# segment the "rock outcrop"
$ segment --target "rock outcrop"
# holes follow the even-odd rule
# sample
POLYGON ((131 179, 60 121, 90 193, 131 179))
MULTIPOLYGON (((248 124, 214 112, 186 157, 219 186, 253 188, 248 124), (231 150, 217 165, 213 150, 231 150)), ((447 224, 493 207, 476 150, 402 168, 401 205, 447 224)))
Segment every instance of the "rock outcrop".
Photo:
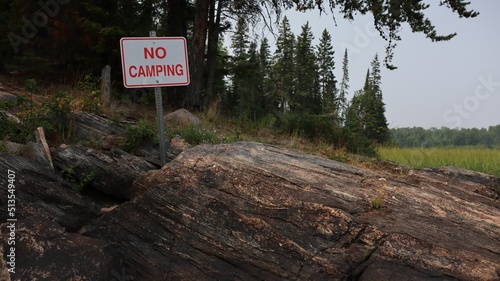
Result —
MULTIPOLYGON (((14 171, 16 176, 14 181, 16 202, 15 211, 16 218, 20 221, 32 217, 36 217, 42 220, 53 221, 70 232, 77 231, 81 226, 85 225, 98 216, 99 206, 91 199, 83 196, 57 175, 47 166, 43 166, 27 158, 8 154, 0 152, 0 170, 2 174, 0 177, 0 194, 2 202, 6 202, 8 185, 7 176, 7 170, 14 171)), ((0 210, 1 221, 4 222, 8 217, 7 206, 3 204, 0 210)))
POLYGON ((132 155, 120 149, 113 149, 105 153, 94 149, 71 145, 63 148, 59 148, 53 151, 54 165, 58 172, 64 175, 68 178, 72 178, 75 183, 88 185, 88 187, 119 199, 129 199, 132 184, 137 177, 144 172, 157 169, 157 167, 142 158, 132 155))
POLYGON ((101 141, 104 138, 114 136, 124 136, 126 133, 125 126, 118 122, 112 122, 109 118, 91 113, 87 112, 79 112, 74 114, 74 118, 76 125, 75 135, 79 139, 93 140, 93 139, 101 141))
POLYGON ((16 95, 9 93, 5 92, 0 89, 0 102, 7 103, 15 103, 17 100, 17 95, 16 95))
MULTIPOLYGON (((469 175, 459 170, 422 170, 403 175, 385 170, 373 171, 278 147, 247 142, 212 146, 203 145, 188 149, 161 169, 144 173, 137 178, 131 189, 131 200, 101 211, 101 206, 73 190, 48 170, 20 157, 0 154, 0 169, 18 169, 19 211, 19 250, 23 253, 16 268, 23 274, 11 276, 13 280, 186 280, 461 280, 500 280, 500 202, 497 198, 496 178, 480 174, 469 175)), ((0 196, 6 197, 6 177, 0 177, 0 196)), ((5 276, 4 261, 0 261, 0 276, 5 276)), ((3 220, 7 215, 3 208, 0 212, 3 220)))
POLYGON ((0 195, 3 202, 7 202, 8 195, 15 195, 15 210, 7 210, 7 204, 2 204, 0 211, 0 230, 2 243, 0 263, 0 280, 76 280, 126 280, 117 278, 123 276, 121 271, 125 267, 113 248, 109 248, 107 240, 97 239, 81 235, 82 227, 92 224, 100 215, 101 209, 107 207, 109 203, 95 200, 78 192, 67 183, 64 179, 57 175, 47 166, 43 166, 27 158, 0 152, 0 195), (10 247, 15 247, 14 273, 9 274, 8 270, 13 268, 6 263, 12 259, 6 256, 10 254, 10 247), (12 183, 14 187, 12 194, 7 189, 9 183, 7 175, 9 170, 15 173, 12 183), (9 244, 8 238, 15 237, 15 244, 9 244), (16 222, 6 222, 8 218, 16 218, 16 222), (8 215, 12 211, 13 216, 8 215))
POLYGON ((204 145, 189 149, 160 170, 146 173, 135 182, 133 189, 134 200, 124 204, 103 216, 96 227, 86 234, 96 238, 109 240, 125 261, 128 274, 139 280, 500 280, 500 204, 491 188, 473 181, 460 180, 432 171, 415 171, 409 178, 391 174, 371 172, 326 159, 289 150, 255 143, 240 143, 214 146, 204 145))
MULTIPOLYGON (((75 137, 81 142, 93 144, 93 146, 107 151, 114 150, 125 146, 126 141, 129 136, 126 129, 126 124, 133 125, 133 122, 125 121, 120 122, 116 121, 112 121, 109 117, 86 112, 79 112, 74 114, 75 126, 75 137)), ((142 158, 159 167, 161 166, 160 159, 159 145, 154 143, 152 139, 145 139, 134 148, 133 154, 142 158)), ((167 151, 167 162, 171 161, 183 150, 174 144, 167 141, 166 145, 167 151)))
MULTIPOLYGON (((134 149, 133 154, 125 152, 120 148, 128 136, 124 125, 119 122, 113 122, 108 118, 88 112, 80 112, 75 114, 76 132, 78 139, 97 143, 97 149, 73 145, 66 145, 52 150, 55 170, 81 187, 84 183, 90 188, 121 200, 130 200, 130 189, 134 180, 141 174, 148 171, 160 168, 158 145, 153 144, 152 139, 142 142, 134 149)), ((167 160, 171 161, 186 148, 178 145, 179 141, 166 143, 167 151, 167 160)))
MULTIPOLYGON (((113 253, 113 249, 106 246, 105 241, 83 236, 77 233, 70 233, 53 221, 31 217, 20 221, 16 226, 16 243, 15 247, 16 263, 14 273, 10 274, 10 279, 0 279, 4 280, 108 280, 113 280, 113 273, 124 266, 118 261, 111 261, 107 260, 113 253)), ((2 233, 7 233, 6 224, 2 224, 1 229, 2 233)))

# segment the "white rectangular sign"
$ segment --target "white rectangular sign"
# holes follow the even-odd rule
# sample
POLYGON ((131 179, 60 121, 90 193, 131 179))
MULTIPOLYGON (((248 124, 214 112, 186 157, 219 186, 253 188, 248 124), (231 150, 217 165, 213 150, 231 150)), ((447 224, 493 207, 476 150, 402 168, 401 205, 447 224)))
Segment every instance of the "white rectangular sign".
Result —
POLYGON ((175 86, 184 86, 190 84, 189 75, 186 39, 182 37, 125 37, 120 40, 120 44, 124 85, 128 88, 156 87, 175 86))

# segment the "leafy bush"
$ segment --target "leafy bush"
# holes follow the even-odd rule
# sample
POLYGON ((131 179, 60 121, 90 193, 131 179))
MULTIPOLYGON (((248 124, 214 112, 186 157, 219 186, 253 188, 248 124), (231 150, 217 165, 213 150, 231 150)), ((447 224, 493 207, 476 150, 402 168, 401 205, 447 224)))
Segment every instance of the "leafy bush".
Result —
POLYGON ((344 128, 344 133, 347 151, 355 154, 359 154, 371 157, 377 157, 377 152, 374 145, 374 142, 366 137, 363 133, 354 131, 344 128))
POLYGON ((39 127, 43 127, 45 131, 47 139, 55 143, 59 143, 68 142, 72 140, 74 130, 71 118, 71 111, 70 100, 66 92, 61 91, 54 95, 51 100, 42 106, 35 107, 30 104, 26 105, 23 100, 18 100, 18 104, 20 104, 23 111, 18 114, 22 122, 20 125, 9 121, 8 117, 4 114, 0 114, 0 139, 21 143, 29 141, 34 130, 39 127))
POLYGON ((141 143, 142 143, 148 140, 155 140, 155 136, 156 132, 154 125, 146 120, 139 120, 136 124, 128 125, 125 129, 127 133, 127 138, 124 145, 124 149, 127 151, 131 151, 139 147, 141 143))
POLYGON ((73 136, 74 130, 74 125, 71 119, 71 113, 72 109, 70 104, 71 100, 66 91, 61 91, 52 96, 51 101, 47 103, 44 107, 44 111, 41 116, 40 120, 46 121, 45 126, 45 130, 48 131, 48 135, 54 140, 52 141, 59 143, 70 142, 73 136))
POLYGON ((84 92, 82 110, 90 112, 100 112, 100 79, 93 78, 91 75, 86 75, 82 81, 78 83, 78 88, 84 92))

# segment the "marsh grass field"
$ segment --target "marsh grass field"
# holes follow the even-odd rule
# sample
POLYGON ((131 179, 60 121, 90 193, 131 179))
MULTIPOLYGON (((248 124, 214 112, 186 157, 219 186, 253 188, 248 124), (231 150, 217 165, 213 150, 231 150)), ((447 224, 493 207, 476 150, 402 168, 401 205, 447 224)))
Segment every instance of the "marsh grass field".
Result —
POLYGON ((409 148, 387 147, 379 147, 378 152, 381 158, 385 160, 391 160, 411 168, 434 168, 444 166, 454 166, 497 176, 500 176, 500 148, 496 148, 458 147, 430 148, 409 148))

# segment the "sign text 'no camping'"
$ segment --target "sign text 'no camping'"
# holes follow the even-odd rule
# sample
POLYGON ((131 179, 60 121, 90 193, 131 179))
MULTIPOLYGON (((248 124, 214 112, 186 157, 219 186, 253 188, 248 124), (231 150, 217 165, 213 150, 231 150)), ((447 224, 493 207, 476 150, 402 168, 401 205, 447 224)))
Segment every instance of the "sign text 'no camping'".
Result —
POLYGON ((125 37, 120 40, 120 44, 122 63, 123 78, 125 87, 131 88, 178 86, 184 86, 189 84, 189 76, 186 39, 182 37, 125 37))

